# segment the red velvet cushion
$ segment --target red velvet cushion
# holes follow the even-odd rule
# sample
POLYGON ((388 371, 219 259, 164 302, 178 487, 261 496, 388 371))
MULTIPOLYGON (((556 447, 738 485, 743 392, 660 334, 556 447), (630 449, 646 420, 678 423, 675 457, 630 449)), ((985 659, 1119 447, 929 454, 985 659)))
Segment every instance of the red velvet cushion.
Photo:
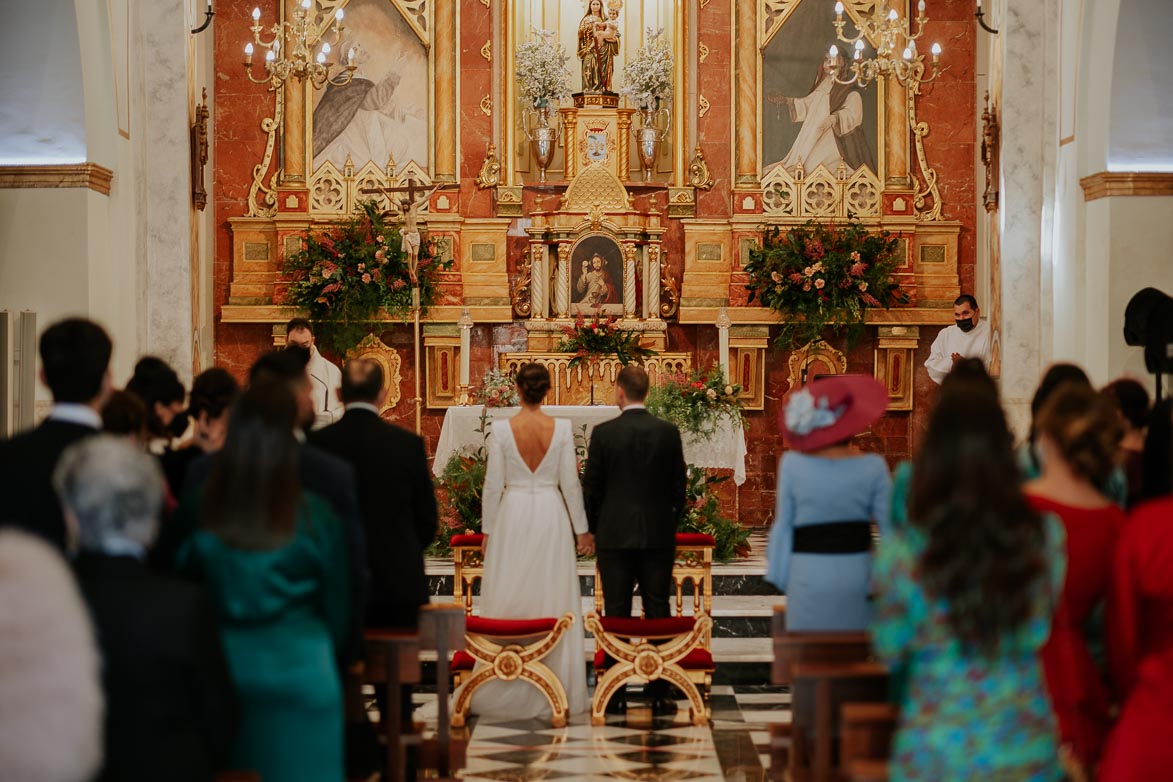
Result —
POLYGON ((450 538, 450 547, 454 548, 459 547, 479 547, 483 545, 484 536, 478 532, 474 534, 461 534, 455 535, 450 538))
MULTIPOLYGON (((708 670, 714 668, 712 653, 702 647, 697 647, 691 651, 677 664, 685 670, 708 670)), ((595 652, 594 664, 595 670, 605 670, 606 656, 604 650, 600 649, 595 652)))
POLYGON ((557 618, 513 619, 495 619, 476 616, 466 617, 465 629, 467 633, 489 636, 498 636, 519 637, 541 635, 552 631, 557 622, 557 618))
POLYGON ((700 533, 676 533, 676 546, 692 546, 715 547, 715 538, 711 535, 700 533))
POLYGON ((464 651, 456 651, 451 662, 450 670, 453 672, 461 672, 472 671, 475 666, 475 660, 471 655, 464 651))
POLYGON ((691 631, 695 623, 694 617, 688 616, 656 619, 642 619, 626 617, 601 617, 601 624, 606 632, 623 637, 658 637, 680 635, 691 631))

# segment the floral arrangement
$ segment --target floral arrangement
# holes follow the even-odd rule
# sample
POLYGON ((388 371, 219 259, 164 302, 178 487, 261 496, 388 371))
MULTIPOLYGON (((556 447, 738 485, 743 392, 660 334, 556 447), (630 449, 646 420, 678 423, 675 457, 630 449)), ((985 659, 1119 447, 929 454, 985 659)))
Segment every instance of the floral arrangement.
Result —
POLYGON ((517 46, 515 57, 516 80, 522 95, 536 108, 541 108, 566 98, 570 93, 568 82, 570 75, 567 65, 569 56, 552 31, 536 29, 531 32, 531 38, 517 46))
POLYGON ((517 390, 515 377, 498 369, 493 369, 486 373, 480 386, 474 393, 475 400, 487 408, 517 406, 520 402, 517 390))
POLYGON ((645 358, 656 355, 656 351, 640 346, 640 332, 623 330, 615 325, 615 319, 609 316, 603 319, 597 313, 592 320, 587 322, 580 313, 573 326, 563 327, 565 337, 559 344, 557 349, 561 352, 577 354, 569 363, 570 368, 576 367, 584 361, 594 358, 614 355, 623 366, 633 363, 641 363, 645 358))
POLYGON ((683 432, 706 439, 713 435, 721 419, 725 418, 735 421, 744 427, 744 416, 738 398, 742 386, 727 382, 721 367, 716 365, 705 371, 694 370, 688 376, 678 375, 664 377, 648 391, 647 406, 650 413, 673 423, 683 432))
MULTIPOLYGON (((365 201, 358 215, 321 232, 306 231, 300 251, 287 257, 283 270, 290 283, 283 303, 304 310, 314 323, 317 340, 325 349, 343 355, 363 339, 385 312, 392 317, 407 317, 413 307, 407 253, 402 250, 402 240, 397 226, 387 221, 374 201, 365 201)), ((424 312, 435 298, 437 273, 451 266, 436 261, 427 242, 420 248, 418 272, 421 308, 424 312)))
POLYGON ((884 307, 909 301, 892 275, 898 263, 897 250, 898 238, 886 231, 871 233, 857 220, 852 219, 844 226, 808 222, 804 226, 787 229, 772 227, 765 230, 761 247, 751 250, 750 262, 744 267, 750 278, 748 301, 758 299, 762 304, 787 317, 775 344, 781 349, 794 349, 819 338, 828 327, 835 332, 846 330, 849 345, 853 344, 863 332, 867 307, 884 307))
POLYGON ((673 55, 667 43, 663 38, 663 29, 653 31, 650 27, 645 34, 645 43, 624 66, 624 87, 620 89, 620 93, 629 99, 638 109, 656 109, 661 101, 669 99, 673 91, 673 55))
POLYGON ((728 561, 735 558, 748 556, 751 550, 749 544, 750 530, 723 515, 720 510, 719 501, 712 487, 727 480, 726 476, 710 476, 702 469, 690 465, 688 469, 685 514, 679 528, 679 532, 710 534, 715 540, 714 558, 721 561, 728 561))
POLYGON ((844 410, 831 410, 827 399, 823 398, 816 402, 809 389, 803 388, 791 393, 786 405, 784 415, 786 428, 796 434, 804 436, 815 430, 834 425, 841 416, 844 410))

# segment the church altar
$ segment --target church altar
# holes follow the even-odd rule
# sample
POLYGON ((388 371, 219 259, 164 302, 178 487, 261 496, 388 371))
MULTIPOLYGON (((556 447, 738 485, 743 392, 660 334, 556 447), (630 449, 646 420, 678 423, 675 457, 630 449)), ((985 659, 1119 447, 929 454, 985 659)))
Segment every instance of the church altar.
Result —
MULTIPOLYGON (((723 418, 712 436, 706 439, 682 433, 685 462, 692 466, 710 469, 733 469, 733 481, 739 486, 745 482, 747 446, 744 432, 740 424, 723 418)), ((465 449, 474 449, 482 443, 481 418, 484 406, 477 405, 447 408, 435 454, 433 473, 439 477, 448 461, 454 454, 465 449)), ((580 436, 585 425, 588 442, 594 426, 617 417, 620 411, 617 406, 545 406, 543 411, 555 418, 565 418, 571 421, 573 433, 580 436)), ((488 408, 488 421, 507 420, 519 412, 519 407, 488 408)))

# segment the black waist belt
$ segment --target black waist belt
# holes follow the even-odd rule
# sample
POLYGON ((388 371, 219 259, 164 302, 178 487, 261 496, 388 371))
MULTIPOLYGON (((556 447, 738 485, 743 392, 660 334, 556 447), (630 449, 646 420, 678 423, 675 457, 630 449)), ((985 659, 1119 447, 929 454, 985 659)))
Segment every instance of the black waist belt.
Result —
POLYGON ((872 542, 871 521, 847 521, 845 522, 829 522, 795 527, 793 535, 793 553, 840 554, 862 553, 870 550, 872 542))

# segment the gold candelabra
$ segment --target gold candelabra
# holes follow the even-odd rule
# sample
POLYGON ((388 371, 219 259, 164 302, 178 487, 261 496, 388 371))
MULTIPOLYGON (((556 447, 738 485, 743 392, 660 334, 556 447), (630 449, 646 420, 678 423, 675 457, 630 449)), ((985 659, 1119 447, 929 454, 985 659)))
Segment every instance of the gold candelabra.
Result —
MULTIPOLYGON (((924 33, 924 26, 928 19, 925 15, 925 0, 919 0, 917 7, 916 32, 912 32, 911 20, 901 18, 898 12, 883 3, 877 3, 873 14, 856 23, 856 36, 844 35, 844 4, 840 1, 835 4, 836 19, 834 23, 837 37, 840 42, 850 45, 854 50, 850 79, 841 79, 837 71, 831 76, 836 82, 844 84, 858 83, 862 87, 879 78, 893 77, 902 85, 918 91, 920 85, 934 80, 940 74, 939 61, 942 49, 938 42, 931 46, 931 74, 926 77, 925 57, 917 52, 917 41, 924 33), (865 40, 874 42, 875 57, 864 58, 865 40)), ((839 47, 832 44, 828 54, 834 64, 839 62, 839 47)))
POLYGON ((253 39, 245 48, 244 66, 249 80, 256 84, 269 83, 274 89, 290 78, 311 82, 318 90, 329 84, 343 86, 350 83, 354 75, 356 50, 352 46, 340 62, 331 61, 332 49, 342 41, 344 11, 339 7, 332 15, 315 10, 315 0, 302 0, 294 14, 294 20, 275 23, 267 29, 273 38, 265 42, 261 35, 267 28, 262 24, 260 8, 254 8, 252 14, 253 23, 250 27, 253 39), (259 49, 266 49, 264 60, 265 74, 262 78, 255 77, 252 70, 253 54, 259 49), (332 75, 334 68, 342 69, 332 75))

